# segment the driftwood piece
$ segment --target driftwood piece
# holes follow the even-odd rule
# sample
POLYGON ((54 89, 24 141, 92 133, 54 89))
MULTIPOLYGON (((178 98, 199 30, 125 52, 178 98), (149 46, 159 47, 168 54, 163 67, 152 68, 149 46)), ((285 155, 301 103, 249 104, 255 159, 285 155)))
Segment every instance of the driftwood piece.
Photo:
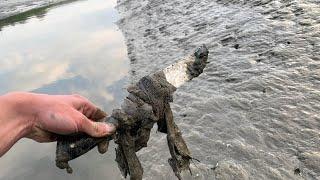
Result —
MULTIPOLYGON (((111 123, 117 127, 117 131, 113 136, 102 138, 94 138, 84 134, 79 134, 67 136, 61 136, 58 140, 56 154, 56 166, 62 169, 66 169, 68 173, 72 173, 72 169, 67 162, 84 154, 93 148, 98 145, 100 152, 105 152, 109 141, 113 138, 117 145, 116 150, 116 161, 121 172, 124 177, 130 176, 130 180, 141 180, 143 175, 143 169, 137 156, 136 152, 147 146, 151 130, 156 122, 158 126, 158 131, 167 134, 167 141, 171 157, 168 161, 178 179, 181 179, 180 172, 189 169, 191 155, 178 127, 174 122, 173 115, 169 103, 173 101, 172 95, 177 88, 186 82, 200 75, 205 67, 207 62, 208 54, 207 48, 203 45, 196 50, 194 54, 162 70, 150 75, 144 77, 137 83, 127 88, 129 93, 122 104, 120 109, 113 110, 112 115, 103 119, 107 123, 111 123)), ((103 112, 98 110, 96 117, 103 118, 103 112)))

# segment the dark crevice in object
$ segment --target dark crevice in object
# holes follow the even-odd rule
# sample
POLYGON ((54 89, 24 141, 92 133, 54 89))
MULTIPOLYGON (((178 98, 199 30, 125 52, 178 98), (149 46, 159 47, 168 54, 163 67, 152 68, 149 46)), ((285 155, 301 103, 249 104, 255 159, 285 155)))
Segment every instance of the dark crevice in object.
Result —
POLYGON ((239 44, 235 44, 234 47, 235 49, 239 49, 240 45, 239 44))

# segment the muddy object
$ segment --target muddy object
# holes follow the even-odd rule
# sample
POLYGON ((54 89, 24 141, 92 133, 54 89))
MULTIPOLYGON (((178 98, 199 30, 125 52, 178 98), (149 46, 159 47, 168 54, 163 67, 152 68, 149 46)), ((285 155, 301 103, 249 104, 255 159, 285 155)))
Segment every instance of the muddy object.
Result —
POLYGON ((297 175, 301 175, 301 171, 300 168, 296 168, 295 170, 294 168, 294 174, 297 175))
MULTIPOLYGON (((199 76, 203 71, 207 63, 208 55, 208 50, 205 45, 201 45, 193 54, 162 70, 142 78, 134 85, 129 86, 127 90, 129 93, 123 102, 120 109, 115 109, 109 117, 100 116, 96 119, 103 118, 104 122, 112 124, 117 127, 115 135, 103 138, 94 138, 84 134, 79 134, 67 136, 61 136, 58 140, 56 154, 56 166, 62 169, 66 169, 68 173, 72 173, 72 169, 67 162, 84 154, 96 146, 99 148, 99 152, 104 153, 107 149, 109 140, 113 139, 117 145, 116 150, 116 161, 121 172, 124 177, 130 176, 130 180, 138 180, 142 179, 143 173, 143 169, 137 156, 136 152, 147 146, 151 130, 156 122, 158 126, 158 131, 167 134, 167 141, 171 157, 168 161, 178 179, 181 179, 180 173, 184 170, 189 170, 191 155, 178 127, 174 122, 173 115, 169 103, 173 101, 173 94, 177 88, 195 77, 199 76)), ((104 113, 99 111, 96 113, 101 115, 104 113)))
MULTIPOLYGON (((78 134, 73 134, 66 136, 58 136, 57 146, 56 151, 56 166, 60 168, 61 169, 66 169, 68 173, 72 173, 73 171, 71 167, 69 166, 68 161, 69 161, 78 157, 84 154, 92 149, 96 146, 98 146, 98 150, 100 153, 104 153, 107 151, 108 145, 110 140, 112 140, 112 136, 110 136, 102 138, 96 138, 90 137, 86 134, 82 133, 76 133, 78 134)), ((115 119, 111 117, 105 117, 107 113, 105 113, 99 109, 98 109, 94 116, 93 120, 97 121, 101 121, 101 119, 105 118, 103 122, 109 123, 115 126, 116 127, 118 127, 118 121, 115 119)))

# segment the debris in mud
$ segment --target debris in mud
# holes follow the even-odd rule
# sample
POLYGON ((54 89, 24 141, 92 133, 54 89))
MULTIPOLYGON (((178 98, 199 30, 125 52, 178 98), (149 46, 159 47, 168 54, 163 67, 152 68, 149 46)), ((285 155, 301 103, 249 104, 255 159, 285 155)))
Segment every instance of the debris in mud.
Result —
POLYGON ((294 170, 294 174, 297 175, 301 176, 301 173, 300 168, 297 168, 294 170))
POLYGON ((158 131, 167 134, 167 142, 171 156, 168 161, 176 176, 181 179, 180 173, 185 170, 189 170, 191 155, 178 127, 174 122, 173 115, 169 103, 173 101, 173 94, 177 88, 186 82, 200 75, 207 64, 208 52, 207 48, 203 45, 196 50, 194 54, 162 70, 150 75, 141 78, 139 82, 127 88, 129 93, 122 104, 121 109, 115 109, 110 117, 106 117, 105 113, 99 110, 95 115, 94 120, 103 119, 106 123, 110 123, 117 127, 117 131, 112 137, 102 138, 93 138, 84 134, 80 134, 60 137, 57 144, 56 159, 56 166, 62 169, 66 169, 68 173, 72 173, 72 169, 67 162, 84 154, 93 148, 98 145, 99 152, 104 153, 107 149, 109 140, 113 139, 117 145, 116 150, 116 161, 121 172, 124 177, 130 176, 130 179, 135 180, 142 179, 143 171, 141 164, 135 153, 146 146, 150 136, 150 132, 156 122, 158 126, 158 131))

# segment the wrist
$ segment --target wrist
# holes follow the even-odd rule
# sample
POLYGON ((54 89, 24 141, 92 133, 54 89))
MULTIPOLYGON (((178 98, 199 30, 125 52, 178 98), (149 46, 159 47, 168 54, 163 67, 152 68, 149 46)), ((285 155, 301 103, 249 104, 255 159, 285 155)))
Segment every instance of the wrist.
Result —
POLYGON ((32 112, 29 111, 32 103, 32 98, 30 93, 9 93, 0 97, 0 125, 1 123, 0 132, 0 157, 6 152, 20 139, 24 137, 30 133, 34 123, 33 116, 32 112))
POLYGON ((2 122, 8 124, 15 124, 16 126, 16 130, 19 130, 22 137, 29 133, 31 130, 34 123, 35 116, 34 103, 34 95, 33 93, 21 92, 12 92, 14 93, 9 93, 2 96, 0 96, 0 107, 3 111, 4 112, 0 114, 0 122, 2 122))

